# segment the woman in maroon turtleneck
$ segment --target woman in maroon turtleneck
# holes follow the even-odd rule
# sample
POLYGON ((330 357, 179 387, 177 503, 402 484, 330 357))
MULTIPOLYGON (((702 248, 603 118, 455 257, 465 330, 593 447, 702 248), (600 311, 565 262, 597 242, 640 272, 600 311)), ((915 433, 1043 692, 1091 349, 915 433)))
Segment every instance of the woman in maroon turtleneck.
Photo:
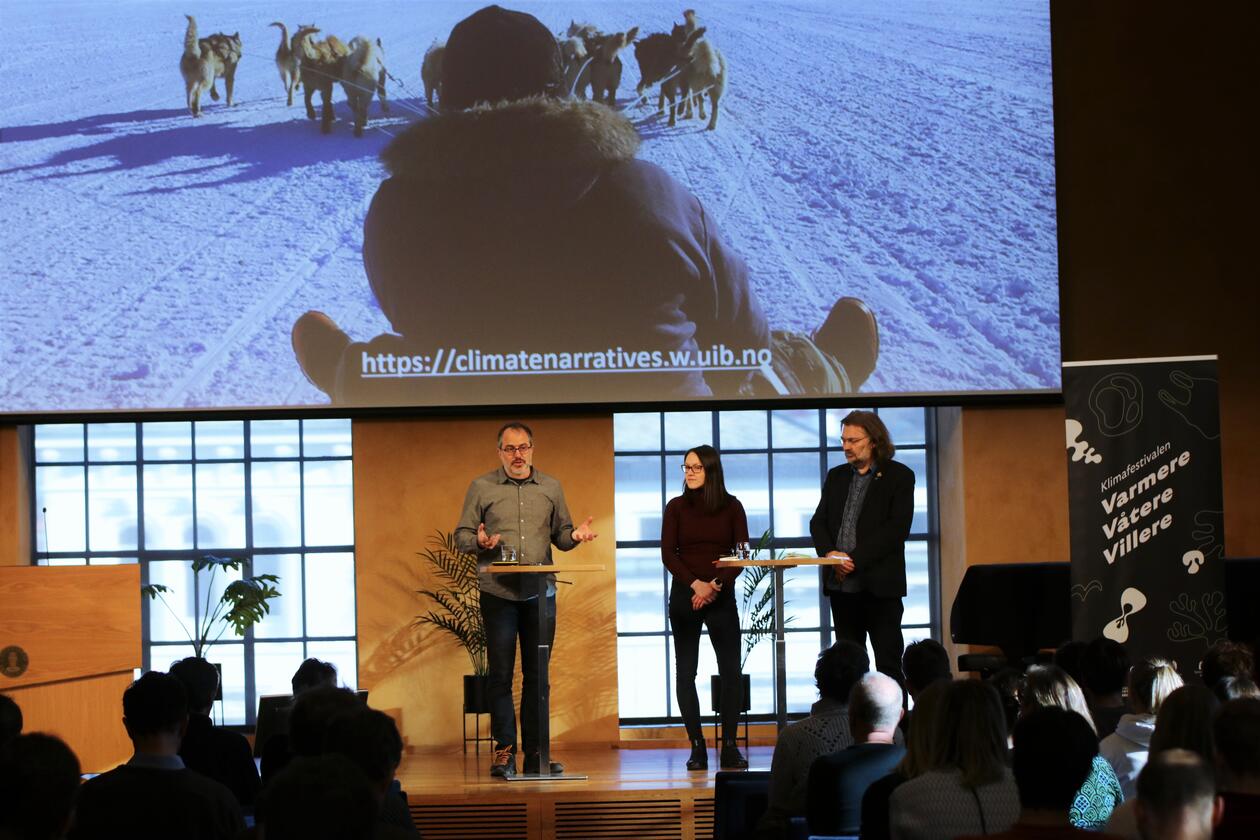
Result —
POLYGON ((735 737, 743 698, 740 668, 740 623, 734 595, 734 582, 741 570, 736 568, 718 570, 714 563, 719 557, 731 555, 736 544, 749 541, 745 511, 740 501, 726 491, 720 458, 714 447, 703 445, 687 451, 683 462, 684 493, 669 502, 664 512, 661 540, 663 561, 672 576, 668 611, 675 643, 677 700, 692 747, 688 770, 707 770, 707 753, 701 727, 699 703, 695 685, 701 628, 707 625, 716 656, 722 687, 720 702, 723 743, 719 759, 723 768, 745 768, 749 765, 736 746, 735 737))

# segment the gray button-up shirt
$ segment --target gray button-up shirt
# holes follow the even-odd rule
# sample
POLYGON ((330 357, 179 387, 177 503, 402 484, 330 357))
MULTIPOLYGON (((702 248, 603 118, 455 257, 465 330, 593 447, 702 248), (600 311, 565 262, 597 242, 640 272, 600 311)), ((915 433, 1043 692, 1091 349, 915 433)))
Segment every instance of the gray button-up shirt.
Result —
MULTIPOLYGON (((848 553, 854 550, 857 546, 856 528, 866 493, 869 487, 875 470, 869 468, 864 475, 855 469, 852 476, 840 527, 836 542, 837 550, 848 553)), ((840 592, 858 592, 862 589, 859 579, 855 573, 841 581, 840 592)))
MULTIPOLYGON (((477 525, 484 524, 487 535, 500 534, 500 545, 515 546, 520 564, 553 565, 551 545, 566 552, 579 544, 572 536, 573 524, 559 481, 533 468, 529 478, 519 482, 508 477, 504 469, 500 468, 473 480, 467 492, 455 537, 459 550, 478 555, 480 591, 509 600, 527 600, 537 596, 536 575, 488 574, 484 568, 501 556, 499 547, 484 552, 477 544, 477 525)), ((545 575, 548 595, 555 593, 554 575, 545 575)))

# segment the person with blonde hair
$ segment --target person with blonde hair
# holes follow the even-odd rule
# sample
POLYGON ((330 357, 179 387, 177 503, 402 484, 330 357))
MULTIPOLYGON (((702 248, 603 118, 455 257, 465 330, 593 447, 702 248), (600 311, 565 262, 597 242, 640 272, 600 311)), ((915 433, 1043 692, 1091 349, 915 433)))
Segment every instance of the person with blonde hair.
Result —
POLYGON ((1131 669, 1128 678, 1128 699, 1132 712, 1121 717, 1115 732, 1103 739, 1100 745, 1100 753, 1115 772, 1126 798, 1131 798, 1136 790, 1136 780, 1148 757, 1157 716, 1166 698, 1184 684, 1174 664, 1166 659, 1153 657, 1142 660, 1131 669))
MULTIPOLYGON (((1060 668, 1052 666, 1033 666, 1028 670, 1021 694, 1021 719, 1037 708, 1058 708, 1078 713, 1089 726, 1097 740, 1097 730, 1082 690, 1073 678, 1060 668)), ((1113 811, 1125 798, 1119 781, 1112 767, 1101 755, 1095 754, 1091 762, 1091 771, 1078 791, 1069 811, 1069 822, 1078 829, 1101 830, 1113 811)))

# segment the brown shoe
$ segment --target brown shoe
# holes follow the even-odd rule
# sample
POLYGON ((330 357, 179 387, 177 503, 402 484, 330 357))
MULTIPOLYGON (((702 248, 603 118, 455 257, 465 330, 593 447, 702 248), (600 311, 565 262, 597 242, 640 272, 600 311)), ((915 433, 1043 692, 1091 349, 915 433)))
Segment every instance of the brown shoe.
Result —
POLYGON ((504 778, 515 776, 517 770, 515 752, 514 747, 497 748, 494 753, 490 776, 504 778))
POLYGON ((863 301, 851 297, 841 297, 834 305, 828 316, 813 334, 812 339, 819 348, 832 356, 845 368, 852 386, 855 391, 867 380, 876 367, 880 348, 879 330, 874 314, 863 301))
POLYGON ((295 322, 291 334, 292 346, 302 372, 310 382, 326 394, 332 396, 342 355, 351 342, 349 336, 326 314, 316 311, 308 311, 295 322))

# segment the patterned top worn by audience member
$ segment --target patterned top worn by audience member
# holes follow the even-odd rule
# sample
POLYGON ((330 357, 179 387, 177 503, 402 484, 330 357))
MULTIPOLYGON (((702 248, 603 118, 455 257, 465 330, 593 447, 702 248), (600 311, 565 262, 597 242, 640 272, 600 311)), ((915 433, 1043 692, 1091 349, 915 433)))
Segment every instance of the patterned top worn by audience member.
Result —
POLYGON ((1019 793, 1012 774, 1008 769, 1001 781, 972 788, 964 786, 959 770, 938 770, 925 773, 899 786, 890 797, 891 836, 896 840, 947 840, 966 835, 994 834, 1005 831, 1014 825, 1020 814, 1019 793))
POLYGON ((810 717, 786 726, 778 737, 772 760, 767 809, 757 827, 757 837, 781 837, 791 816, 804 816, 806 807, 808 774, 811 765, 818 757, 847 748, 855 743, 849 725, 847 704, 824 697, 812 705, 810 717))
POLYGON ((1124 795, 1119 781, 1112 767, 1102 755, 1096 755, 1093 760, 1091 773, 1077 794, 1070 810, 1070 823, 1077 828, 1094 831, 1102 831, 1114 809, 1124 801, 1124 795))

